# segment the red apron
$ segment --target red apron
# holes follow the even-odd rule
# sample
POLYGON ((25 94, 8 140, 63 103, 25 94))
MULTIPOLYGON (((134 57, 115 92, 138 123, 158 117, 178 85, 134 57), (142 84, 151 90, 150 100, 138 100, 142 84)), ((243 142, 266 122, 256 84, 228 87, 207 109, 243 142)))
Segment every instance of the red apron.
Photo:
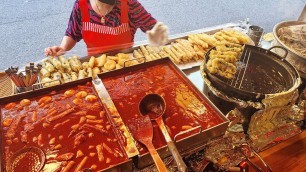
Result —
POLYGON ((112 27, 101 25, 96 24, 90 22, 90 18, 87 0, 80 0, 80 6, 82 18, 82 36, 87 46, 88 55, 94 55, 109 51, 124 49, 130 48, 133 44, 132 36, 129 25, 128 10, 127 0, 121 0, 121 25, 116 27, 112 27))

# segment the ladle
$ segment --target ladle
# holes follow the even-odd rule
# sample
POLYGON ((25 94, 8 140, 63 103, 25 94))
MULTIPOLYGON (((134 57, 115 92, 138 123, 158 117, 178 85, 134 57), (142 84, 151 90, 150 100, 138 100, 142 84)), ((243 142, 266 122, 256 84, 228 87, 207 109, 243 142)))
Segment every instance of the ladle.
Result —
POLYGON ((141 99, 139 106, 139 110, 142 115, 149 115, 150 119, 156 121, 165 138, 166 141, 169 149, 177 164, 179 172, 183 172, 187 171, 187 167, 179 153, 167 130, 163 121, 162 117, 165 112, 166 108, 166 104, 164 99, 163 98, 163 97, 158 94, 147 94, 146 96, 141 99))
POLYGON ((20 171, 27 172, 38 172, 42 170, 45 164, 46 157, 44 152, 43 151, 43 150, 37 147, 26 147, 14 153, 9 159, 7 164, 6 165, 6 171, 9 172, 16 172, 20 171))

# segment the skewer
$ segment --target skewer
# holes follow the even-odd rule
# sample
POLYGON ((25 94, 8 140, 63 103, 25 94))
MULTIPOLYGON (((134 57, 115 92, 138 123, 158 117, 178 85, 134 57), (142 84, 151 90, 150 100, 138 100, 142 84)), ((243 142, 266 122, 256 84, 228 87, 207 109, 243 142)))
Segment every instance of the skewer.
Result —
POLYGON ((18 87, 28 87, 33 86, 34 82, 35 84, 38 78, 38 74, 42 67, 40 64, 36 66, 38 67, 36 68, 35 69, 34 63, 30 63, 30 65, 25 67, 25 72, 19 72, 18 74, 18 67, 12 67, 12 66, 6 70, 5 71, 5 72, 11 79, 14 84, 18 87))
POLYGON ((28 66, 26 66, 26 71, 25 82, 24 82, 26 86, 29 86, 30 78, 31 78, 30 67, 28 66))

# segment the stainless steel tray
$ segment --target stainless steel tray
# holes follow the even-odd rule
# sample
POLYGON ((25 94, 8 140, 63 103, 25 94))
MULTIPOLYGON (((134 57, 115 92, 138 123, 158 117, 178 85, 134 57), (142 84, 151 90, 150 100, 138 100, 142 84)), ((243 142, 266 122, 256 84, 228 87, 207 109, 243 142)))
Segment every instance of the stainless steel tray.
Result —
MULTIPOLYGON (((222 112, 218 110, 214 104, 210 102, 210 100, 200 92, 181 70, 168 58, 163 58, 165 59, 161 59, 140 64, 130 67, 128 67, 118 70, 113 71, 97 75, 102 79, 114 78, 120 75, 124 74, 128 74, 134 71, 142 70, 143 69, 147 69, 153 66, 161 64, 165 64, 169 65, 173 69, 175 69, 176 73, 179 75, 181 80, 188 85, 191 90, 196 96, 201 98, 201 100, 205 100, 209 105, 211 107, 217 112, 219 116, 223 121, 223 122, 213 127, 203 130, 200 128, 193 128, 189 131, 194 131, 196 133, 187 137, 179 139, 175 139, 180 137, 179 135, 175 136, 174 140, 179 152, 183 153, 188 150, 193 149, 199 148, 199 151, 203 145, 209 140, 215 138, 224 134, 227 128, 229 121, 222 113, 222 112)), ((145 154, 139 155, 135 162, 138 168, 143 168, 153 163, 151 156, 147 153, 145 154)), ((168 150, 166 145, 157 150, 160 156, 164 158, 171 155, 171 154, 168 150)))
MULTIPOLYGON (((0 107, 8 103, 13 102, 19 101, 23 99, 27 99, 32 98, 46 94, 47 94, 53 91, 57 91, 69 89, 69 88, 84 84, 92 81, 92 78, 87 78, 83 79, 67 83, 60 85, 44 88, 37 90, 30 91, 13 95, 1 98, 0 99, 0 107)), ((125 161, 119 163, 114 166, 109 167, 105 169, 102 170, 104 171, 125 171, 127 172, 132 171, 133 167, 133 163, 132 159, 135 157, 131 157, 125 161)), ((0 110, 0 125, 1 123, 0 132, 0 155, 4 155, 4 143, 3 145, 4 139, 4 135, 2 127, 2 116, 1 107, 0 110)), ((4 156, 0 156, 0 171, 4 171, 5 167, 5 165, 4 156)), ((120 137, 117 134, 116 138, 120 137)), ((115 134, 117 133, 116 131, 115 134)))

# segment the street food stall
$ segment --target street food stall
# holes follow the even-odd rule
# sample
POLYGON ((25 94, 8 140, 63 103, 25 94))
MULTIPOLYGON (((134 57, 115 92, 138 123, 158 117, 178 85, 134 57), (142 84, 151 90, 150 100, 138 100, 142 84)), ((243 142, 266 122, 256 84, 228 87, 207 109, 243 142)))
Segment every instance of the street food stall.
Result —
POLYGON ((2 171, 40 171, 199 171, 280 171, 286 163, 292 163, 289 169, 305 171, 305 134, 303 130, 306 103, 305 80, 305 49, 301 49, 302 41, 294 33, 305 33, 306 22, 294 22, 276 25, 272 40, 252 39, 254 35, 248 32, 249 24, 246 20, 244 23, 230 23, 172 36, 168 44, 160 47, 151 46, 146 43, 137 43, 130 49, 85 57, 71 56, 50 57, 24 67, 9 67, 1 77, 0 119, 1 125, 1 159, 0 163, 2 171), (294 64, 291 59, 301 61, 294 64), (298 39, 299 43, 291 44, 298 39), (274 47, 270 44, 279 44, 274 47))

